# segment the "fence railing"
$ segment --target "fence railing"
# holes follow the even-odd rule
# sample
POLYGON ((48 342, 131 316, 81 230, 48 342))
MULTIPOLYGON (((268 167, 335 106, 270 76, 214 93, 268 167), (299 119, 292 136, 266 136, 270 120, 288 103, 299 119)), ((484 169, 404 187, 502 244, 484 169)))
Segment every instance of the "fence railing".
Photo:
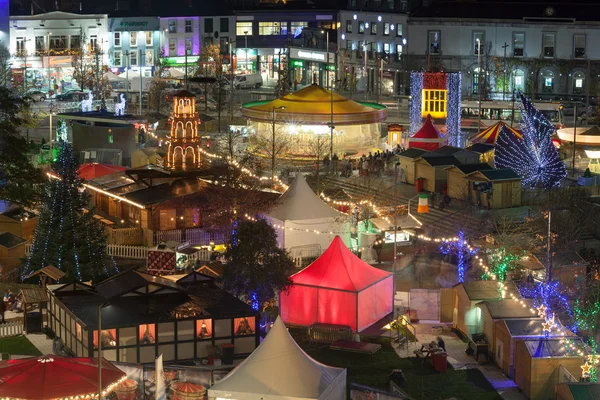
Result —
POLYGON ((11 321, 0 325, 0 338, 6 337, 17 336, 23 334, 23 320, 18 320, 16 321, 11 321))
POLYGON ((147 259, 148 248, 144 246, 119 245, 113 244, 108 244, 107 247, 107 255, 114 257, 120 258, 141 259, 147 259))
POLYGON ((107 235, 107 240, 109 244, 122 245, 139 245, 143 244, 143 233, 141 229, 137 228, 106 228, 105 231, 107 235))
POLYGON ((199 229, 180 229, 176 230, 172 230, 156 231, 154 234, 154 244, 158 244, 162 242, 174 241, 182 243, 187 242, 194 246, 203 246, 205 245, 225 243, 229 238, 229 234, 223 231, 199 229))

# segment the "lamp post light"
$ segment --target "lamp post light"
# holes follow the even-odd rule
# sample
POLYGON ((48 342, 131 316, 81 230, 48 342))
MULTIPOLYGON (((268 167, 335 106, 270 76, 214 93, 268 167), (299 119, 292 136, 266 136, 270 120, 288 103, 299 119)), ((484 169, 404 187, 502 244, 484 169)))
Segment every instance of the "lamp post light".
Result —
POLYGON ((247 29, 245 32, 244 30, 245 42, 245 68, 247 71, 248 67, 248 47, 247 36, 249 32, 247 29))
POLYGON ((330 83, 328 67, 329 65, 329 30, 320 32, 326 34, 326 61, 325 68, 326 86, 330 92, 330 121, 329 125, 330 131, 330 152, 329 156, 330 162, 330 173, 332 172, 331 170, 333 167, 333 147, 334 123, 334 114, 333 91, 333 87, 330 83))
POLYGON ((103 396, 102 395, 102 347, 101 334, 102 328, 101 324, 102 320, 101 315, 102 308, 103 308, 109 305, 109 301, 104 303, 99 303, 97 311, 98 313, 98 372, 98 400, 101 400, 103 396))
POLYGON ((481 77, 482 73, 481 62, 481 42, 479 38, 476 39, 477 44, 478 52, 477 50, 478 56, 478 84, 477 82, 478 88, 478 123, 477 130, 479 131, 481 127, 482 110, 481 107, 482 106, 481 101, 481 77))
POLYGON ((277 107, 273 106, 272 109, 272 143, 271 166, 271 178, 272 184, 276 181, 274 180, 275 176, 275 142, 276 138, 275 131, 276 133, 275 126, 276 116, 275 111, 278 110, 283 110, 287 107, 281 106, 277 107))

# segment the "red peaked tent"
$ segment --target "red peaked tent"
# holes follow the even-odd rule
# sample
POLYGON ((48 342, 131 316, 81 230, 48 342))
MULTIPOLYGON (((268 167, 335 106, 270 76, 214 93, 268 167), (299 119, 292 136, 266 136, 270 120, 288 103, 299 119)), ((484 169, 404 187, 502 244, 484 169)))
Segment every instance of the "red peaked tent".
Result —
POLYGON ((280 296, 280 310, 282 319, 287 323, 306 326, 316 323, 326 323, 351 326, 354 331, 362 331, 393 311, 393 275, 388 272, 372 267, 353 254, 344 244, 340 237, 336 236, 328 248, 319 258, 306 268, 290 277, 293 283, 288 293, 282 292, 280 296))
POLYGON ((413 136, 409 138, 409 148, 416 148, 428 151, 433 151, 447 144, 447 139, 434 127, 431 116, 428 115, 427 119, 419 131, 416 132, 413 136))
POLYGON ((87 163, 81 165, 78 169, 78 174, 80 178, 88 181, 102 176, 111 174, 123 171, 127 169, 127 167, 113 165, 94 163, 87 163))

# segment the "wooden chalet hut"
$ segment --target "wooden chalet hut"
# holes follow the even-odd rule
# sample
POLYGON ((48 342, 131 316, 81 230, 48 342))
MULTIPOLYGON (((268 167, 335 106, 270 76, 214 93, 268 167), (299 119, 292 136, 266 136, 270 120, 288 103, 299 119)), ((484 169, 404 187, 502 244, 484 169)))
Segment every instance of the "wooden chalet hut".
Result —
POLYGON ((505 169, 495 169, 476 171, 469 174, 464 178, 470 181, 472 185, 471 196, 471 200, 485 208, 496 209, 515 207, 521 206, 521 177, 516 174, 513 170, 507 168, 505 169))
POLYGON ((9 232, 0 232, 0 273, 5 274, 17 267, 25 256, 25 248, 26 240, 23 238, 9 232))
POLYGON ((32 239, 34 234, 38 218, 37 215, 20 207, 11 207, 0 214, 0 232, 9 232, 28 241, 32 239))
POLYGON ((444 184, 446 184, 448 176, 445 168, 455 165, 460 165, 460 162, 452 156, 442 156, 434 155, 430 153, 416 160, 415 161, 415 178, 424 178, 424 190, 431 192, 439 192, 444 184))
POLYGON ((495 338, 495 323, 505 319, 529 319, 538 317, 538 313, 533 307, 533 301, 530 299, 520 299, 516 301, 512 299, 503 300, 485 301, 476 304, 481 310, 481 330, 486 340, 490 345, 492 355, 494 355, 496 347, 495 338))
POLYGON ((454 199, 467 200, 471 191, 471 182, 465 178, 469 174, 476 171, 492 169, 490 165, 486 163, 477 163, 473 164, 454 165, 446 168, 445 169, 448 175, 447 179, 448 191, 448 196, 454 199))
POLYGON ((415 183, 415 161, 421 157, 425 154, 427 154, 426 150, 416 148, 412 148, 398 154, 398 162, 400 163, 399 167, 402 172, 401 176, 403 177, 402 181, 406 183, 413 184, 415 183))
MULTIPOLYGON (((520 319, 504 319, 495 321, 494 325, 495 333, 495 339, 494 350, 496 363, 508 377, 514 378, 514 355, 516 342, 529 339, 539 339, 544 338, 544 334, 542 324, 545 320, 541 318, 522 318, 520 319)), ((567 336, 572 336, 574 335, 563 327, 561 331, 553 331, 552 338, 567 336)))
MULTIPOLYGON (((559 378, 563 375, 565 370, 577 380, 581 379, 582 371, 582 357, 574 352, 567 344, 567 340, 563 338, 551 339, 539 338, 541 339, 529 339, 516 342, 514 360, 514 381, 523 392, 525 396, 532 400, 556 399, 556 386, 559 382, 559 378)), ((584 348, 584 342, 579 338, 568 339, 576 348, 584 348)))
POLYGON ((453 326, 464 334, 471 338, 472 334, 482 332, 481 317, 481 309, 475 305, 483 301, 496 301, 504 299, 509 299, 511 293, 520 296, 519 292, 516 286, 513 282, 504 282, 507 289, 503 294, 497 281, 474 281, 460 283, 454 286, 456 293, 453 326))
POLYGON ((494 154, 495 146, 492 144, 479 143, 475 143, 465 149, 470 152, 478 155, 478 162, 484 162, 488 164, 493 167, 494 165, 494 154))

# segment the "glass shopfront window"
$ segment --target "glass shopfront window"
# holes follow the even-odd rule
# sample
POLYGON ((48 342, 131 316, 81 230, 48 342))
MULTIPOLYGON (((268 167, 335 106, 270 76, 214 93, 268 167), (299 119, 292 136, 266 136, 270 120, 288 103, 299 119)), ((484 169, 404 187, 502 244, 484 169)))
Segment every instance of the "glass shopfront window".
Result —
POLYGON ((212 338, 212 320, 210 319, 203 319, 201 320, 197 320, 196 323, 196 337, 199 339, 207 339, 212 338))
MULTIPOLYGON (((111 348, 116 346, 116 329, 109 329, 105 330, 102 330, 100 336, 101 343, 103 348, 111 348)), ((93 335, 94 335, 93 340, 94 349, 98 349, 98 330, 94 330, 93 335)))
POLYGON ((287 35, 287 22, 259 22, 259 35, 287 35))
POLYGON ((239 36, 250 35, 251 37, 253 33, 252 30, 252 22, 236 22, 236 35, 239 36))
POLYGON ((156 343, 156 328, 155 324, 144 324, 139 326, 139 341, 140 345, 150 345, 156 343))
POLYGON ((234 335, 237 336, 253 335, 256 330, 255 317, 244 317, 240 318, 234 318, 234 335))

